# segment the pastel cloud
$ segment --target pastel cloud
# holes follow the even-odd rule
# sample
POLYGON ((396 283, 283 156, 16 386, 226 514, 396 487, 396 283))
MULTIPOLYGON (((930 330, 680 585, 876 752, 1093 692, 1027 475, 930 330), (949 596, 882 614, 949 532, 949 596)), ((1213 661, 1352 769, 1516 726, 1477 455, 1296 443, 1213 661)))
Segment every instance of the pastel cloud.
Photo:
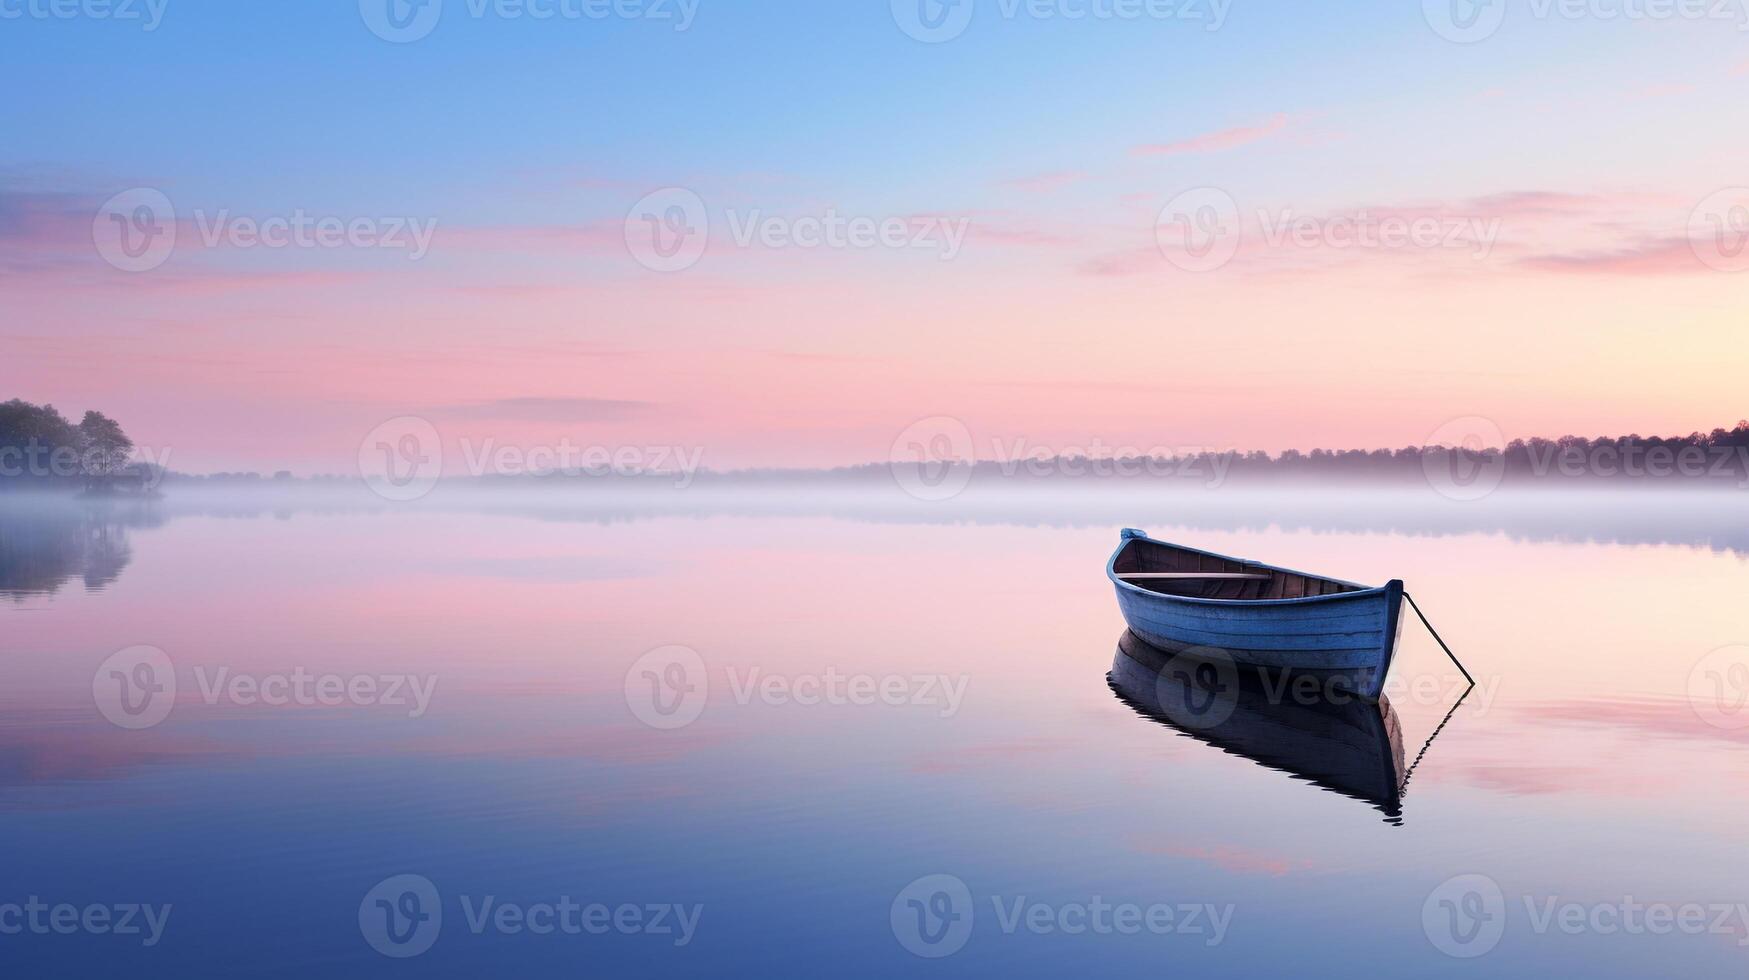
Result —
POLYGON ((1283 130, 1288 124, 1288 116, 1284 113, 1277 113, 1260 124, 1234 127, 1161 144, 1147 144, 1134 147, 1131 151, 1131 155, 1142 156, 1175 155, 1226 150, 1262 141, 1283 130))
POLYGON ((1088 174, 1077 171, 1057 171, 1009 179, 1000 182, 1002 186, 1030 192, 1043 193, 1054 191, 1086 179, 1088 174))
POLYGON ((1621 248, 1535 255, 1519 260, 1519 266, 1544 272, 1614 276, 1648 276, 1701 273, 1711 271, 1698 258, 1690 241, 1685 237, 1652 239, 1621 248))
POLYGON ((626 251, 625 230, 622 222, 596 221, 575 225, 547 225, 450 227, 440 225, 434 235, 434 248, 447 248, 524 253, 555 254, 596 254, 626 251))
POLYGON ((430 414, 452 419, 482 421, 554 422, 564 423, 618 421, 640 413, 651 407, 648 402, 581 397, 558 398, 518 397, 477 403, 437 406, 426 410, 430 414))

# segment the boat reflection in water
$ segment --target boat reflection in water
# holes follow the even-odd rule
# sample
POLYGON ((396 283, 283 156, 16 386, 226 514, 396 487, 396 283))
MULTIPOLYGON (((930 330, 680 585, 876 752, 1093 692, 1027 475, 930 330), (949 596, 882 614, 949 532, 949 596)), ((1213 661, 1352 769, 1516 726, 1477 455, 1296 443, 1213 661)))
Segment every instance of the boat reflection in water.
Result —
POLYGON ((1373 704, 1354 696, 1302 697, 1301 690, 1249 668, 1216 659, 1193 659, 1158 650, 1127 631, 1120 640, 1108 681, 1121 700, 1137 711, 1191 737, 1326 789, 1373 805, 1393 824, 1401 824, 1401 799, 1407 779, 1400 725, 1386 697, 1373 704))

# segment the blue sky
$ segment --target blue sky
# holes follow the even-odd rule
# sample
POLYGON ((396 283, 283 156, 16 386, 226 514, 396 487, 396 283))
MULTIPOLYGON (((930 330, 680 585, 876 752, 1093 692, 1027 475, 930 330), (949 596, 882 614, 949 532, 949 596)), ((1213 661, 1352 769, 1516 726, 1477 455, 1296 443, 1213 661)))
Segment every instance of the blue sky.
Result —
MULTIPOLYGON (((740 363, 741 351, 839 358, 831 389, 870 392, 855 412, 817 404, 818 432, 773 436, 761 421, 700 436, 741 461, 852 462, 876 453, 928 403, 994 427, 1052 428, 1020 403, 995 404, 959 382, 1142 385, 1141 366, 1190 360, 1230 389, 1278 384, 1306 358, 1283 353, 1247 379, 1197 324, 1273 338, 1294 319, 1312 315, 1336 341, 1373 354, 1410 319, 1422 326, 1390 371, 1424 371, 1431 357, 1452 366, 1413 409, 1359 430, 1351 393, 1381 383, 1332 364, 1299 394, 1334 402, 1324 423, 1187 419, 1183 439, 1278 448, 1314 439, 1400 444, 1456 415, 1486 415, 1511 430, 1631 424, 1660 400, 1620 401, 1625 379, 1605 369, 1562 373, 1534 405, 1505 396, 1525 378, 1505 368, 1529 330, 1557 351, 1597 340, 1625 352, 1648 322, 1677 333, 1669 358, 1732 344, 1734 278, 1696 278, 1671 259, 1698 203, 1746 182, 1743 107, 1749 88, 1749 16, 1732 0, 1728 20, 1628 18, 1641 0, 1589 0, 1571 16, 1508 0, 1498 31, 1472 44, 1439 34, 1436 3, 1232 3, 1214 32, 1212 0, 1195 0, 1186 19, 1064 18, 1091 0, 1050 0, 1048 18, 981 0, 961 35, 924 44, 900 29, 908 1, 697 3, 694 23, 678 32, 679 0, 634 4, 671 17, 533 19, 448 0, 429 35, 398 45, 373 34, 358 0, 319 3, 165 0, 160 24, 51 12, 50 0, 0 0, 0 82, 19 95, 0 104, 0 249, 12 248, 17 318, 0 335, 14 346, 12 389, 65 402, 107 402, 196 445, 243 440, 184 427, 213 413, 186 374, 215 359, 284 384, 205 394, 235 412, 284 419, 300 398, 334 408, 321 433, 299 433, 298 461, 321 458, 372 419, 431 400, 380 381, 338 387, 339 368, 388 361, 436 364, 513 337, 536 362, 481 382, 471 398, 625 397, 661 388, 692 392, 662 430, 669 438, 750 399, 825 399, 783 366, 740 363), (1427 254, 1316 255, 1274 256, 1191 279, 1158 262, 1156 218, 1181 191, 1216 187, 1250 210, 1323 217, 1407 213, 1506 221, 1494 258, 1452 267, 1427 254), (975 224, 971 245, 950 266, 892 253, 755 255, 734 247, 685 276, 653 279, 628 258, 619 227, 643 194, 672 185, 696 191, 717 214, 710 247, 717 251, 727 209, 793 218, 837 209, 877 217, 957 216, 975 224), (354 249, 266 252, 192 247, 186 233, 159 274, 113 277, 89 249, 91 216, 109 195, 140 186, 163 191, 179 214, 417 216, 442 227, 429 261, 354 249), (696 358, 687 369, 627 371, 579 396, 559 372, 576 347, 696 358), (104 372, 75 374, 61 341, 118 342, 104 372), (749 388, 702 392, 696 379, 728 363, 749 388), (152 382, 129 382, 131 344, 151 348, 152 382), (1087 343, 1083 314, 1102 317, 1101 343, 1087 343)), ((1724 375, 1684 386, 1651 422, 1680 429, 1736 419, 1724 375)), ((1127 426, 1134 406, 1111 404, 1073 422, 1078 438, 1127 426)), ((424 389, 456 387, 451 368, 433 368, 424 389)))

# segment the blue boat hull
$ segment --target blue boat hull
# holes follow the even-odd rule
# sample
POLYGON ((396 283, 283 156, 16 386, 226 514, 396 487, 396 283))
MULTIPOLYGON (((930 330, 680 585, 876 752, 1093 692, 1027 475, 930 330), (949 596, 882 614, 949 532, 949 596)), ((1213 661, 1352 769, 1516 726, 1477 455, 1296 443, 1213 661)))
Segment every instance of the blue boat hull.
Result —
MULTIPOLYGON (((1129 532, 1108 567, 1122 615, 1132 633, 1150 645, 1167 652, 1271 670, 1304 673, 1373 701, 1381 695, 1400 634, 1403 584, 1400 580, 1373 589, 1341 582, 1346 592, 1293 598, 1233 599, 1163 594, 1119 577, 1118 558, 1136 539, 1182 552, 1191 550, 1146 538, 1137 532, 1129 532)), ((1229 567, 1299 576, 1296 572, 1197 551, 1200 558, 1230 563, 1229 567)))

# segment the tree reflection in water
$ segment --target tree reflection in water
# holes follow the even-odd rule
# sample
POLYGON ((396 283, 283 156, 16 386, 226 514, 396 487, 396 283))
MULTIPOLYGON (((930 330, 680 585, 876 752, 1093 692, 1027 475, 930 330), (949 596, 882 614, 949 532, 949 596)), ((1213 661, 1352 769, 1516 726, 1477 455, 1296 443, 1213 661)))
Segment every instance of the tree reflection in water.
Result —
POLYGON ((20 501, 15 498, 0 510, 0 596, 20 599, 27 596, 56 594, 68 581, 79 577, 88 591, 101 591, 119 578, 133 556, 129 535, 133 529, 156 526, 163 522, 152 502, 92 501, 54 498, 20 501))

